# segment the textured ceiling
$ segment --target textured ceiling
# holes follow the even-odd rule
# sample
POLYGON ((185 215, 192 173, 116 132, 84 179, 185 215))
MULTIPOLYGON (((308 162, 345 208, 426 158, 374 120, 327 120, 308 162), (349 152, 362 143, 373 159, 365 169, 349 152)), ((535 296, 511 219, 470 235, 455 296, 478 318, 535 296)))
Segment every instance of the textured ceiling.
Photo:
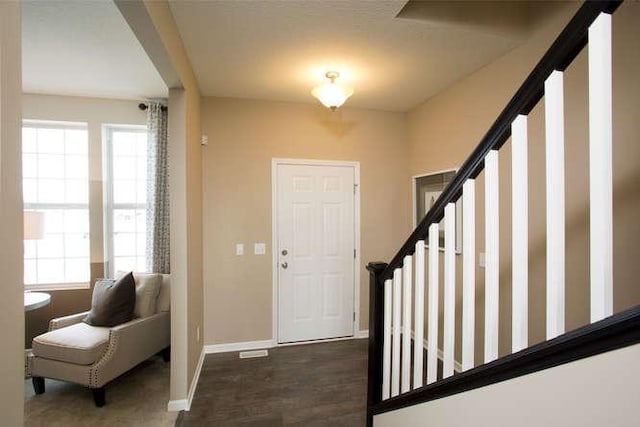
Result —
MULTIPOLYGON (((309 90, 323 81, 326 70, 340 70, 341 81, 355 87, 355 94, 346 103, 351 106, 392 111, 407 111, 468 74, 497 58, 523 41, 554 7, 536 7, 533 1, 341 0, 210 0, 206 1, 170 0, 170 5, 203 95, 314 103, 309 90)), ((24 92, 135 99, 167 97, 167 87, 111 0, 86 1, 82 0, 23 1, 23 88, 24 92)))
POLYGON ((325 70, 336 69, 342 73, 341 80, 355 87, 355 94, 346 103, 351 106, 392 111, 407 111, 466 75, 499 57, 523 41, 529 30, 530 24, 517 6, 492 23, 488 13, 478 13, 477 6, 484 2, 425 2, 439 4, 437 12, 425 10, 418 5, 396 17, 406 4, 406 0, 374 1, 363 0, 209 1, 171 0, 170 5, 203 95, 302 102, 314 102, 309 90, 322 81, 325 70), (458 13, 471 10, 469 4, 476 8, 476 12, 458 13), (459 12, 449 10, 452 3, 459 12), (496 22, 505 24, 494 28, 496 22))
POLYGON ((26 1, 22 2, 23 92, 36 93, 133 99, 158 98, 167 97, 167 88, 129 27, 112 1, 26 1))

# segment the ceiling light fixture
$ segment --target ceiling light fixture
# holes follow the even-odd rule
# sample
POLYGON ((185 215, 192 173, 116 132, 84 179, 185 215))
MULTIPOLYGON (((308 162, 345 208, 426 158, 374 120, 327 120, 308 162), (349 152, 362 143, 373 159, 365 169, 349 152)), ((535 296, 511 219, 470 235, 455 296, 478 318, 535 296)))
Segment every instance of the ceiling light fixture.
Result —
POLYGON ((335 80, 339 77, 339 73, 336 71, 327 71, 325 77, 330 81, 318 86, 317 86, 311 91, 312 95, 318 99, 321 103, 332 111, 334 111, 342 105, 354 92, 353 88, 347 87, 336 83, 335 80))

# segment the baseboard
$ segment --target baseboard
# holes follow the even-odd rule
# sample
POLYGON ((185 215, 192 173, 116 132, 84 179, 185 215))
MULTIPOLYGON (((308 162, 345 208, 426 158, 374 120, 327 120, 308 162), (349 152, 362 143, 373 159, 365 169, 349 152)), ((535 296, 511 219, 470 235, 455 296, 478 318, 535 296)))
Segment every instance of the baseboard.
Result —
MULTIPOLYGON (((368 338, 369 332, 368 330, 361 330, 356 333, 355 338, 359 339, 368 338)), ((454 360, 454 369, 457 373, 462 372, 462 366, 460 362, 454 360)), ((442 361, 444 360, 444 355, 442 350, 438 348, 438 359, 442 361)), ((423 339, 423 346, 426 350, 428 347, 428 343, 426 339, 423 339)), ((415 338, 413 329, 410 334, 413 341, 415 338)))
POLYGON ((189 391, 188 396, 187 408, 185 410, 189 411, 193 400, 201 372, 205 356, 205 350, 204 346, 203 346, 194 374, 189 391))
POLYGON ((369 337, 369 331, 367 330, 360 330, 356 332, 355 338, 360 339, 364 339, 369 337))
POLYGON ((170 400, 168 403, 167 407, 167 411, 172 412, 176 412, 184 410, 186 410, 188 406, 188 400, 186 399, 182 399, 178 400, 170 400))
POLYGON ((304 341, 299 341, 284 343, 278 343, 274 344, 274 347, 286 347, 315 344, 335 342, 351 340, 359 338, 355 335, 351 336, 341 337, 335 338, 331 338, 314 340, 304 341))
POLYGON ((220 344, 204 345, 204 353, 209 354, 229 352, 252 350, 271 348, 275 346, 273 340, 264 340, 260 341, 253 341, 230 343, 220 344))
POLYGON ((188 394, 187 399, 173 400, 168 402, 167 409, 170 412, 185 411, 189 411, 193 400, 199 379, 203 364, 205 355, 205 347, 203 347, 192 379, 188 394))
POLYGON ((353 337, 349 337, 323 340, 318 340, 280 344, 277 343, 273 340, 251 341, 231 343, 206 345, 204 347, 204 352, 208 354, 242 351, 262 349, 266 349, 276 347, 280 347, 297 345, 312 344, 323 342, 327 342, 345 340, 356 338, 357 339, 368 338, 368 330, 360 330, 353 337))
MULTIPOLYGON (((461 363, 455 360, 454 361, 454 371, 458 373, 462 372, 462 367, 461 363)), ((444 361, 444 355, 442 350, 438 348, 437 352, 437 356, 439 360, 444 361)), ((425 350, 428 349, 428 341, 425 339, 423 339, 423 347, 425 350)), ((411 334, 412 340, 416 340, 415 339, 414 331, 412 329, 411 334)))

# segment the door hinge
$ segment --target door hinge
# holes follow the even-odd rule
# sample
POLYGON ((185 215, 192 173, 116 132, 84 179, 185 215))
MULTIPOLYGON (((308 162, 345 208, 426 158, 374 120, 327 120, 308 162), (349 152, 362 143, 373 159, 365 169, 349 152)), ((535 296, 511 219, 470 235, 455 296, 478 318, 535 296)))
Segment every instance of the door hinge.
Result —
POLYGON ((356 314, 357 313, 353 312, 353 322, 357 321, 356 320, 356 314))
POLYGON ((356 194, 357 190, 358 184, 354 184, 354 195, 356 194))
POLYGON ((353 252, 354 259, 356 259, 356 249, 354 249, 353 252))

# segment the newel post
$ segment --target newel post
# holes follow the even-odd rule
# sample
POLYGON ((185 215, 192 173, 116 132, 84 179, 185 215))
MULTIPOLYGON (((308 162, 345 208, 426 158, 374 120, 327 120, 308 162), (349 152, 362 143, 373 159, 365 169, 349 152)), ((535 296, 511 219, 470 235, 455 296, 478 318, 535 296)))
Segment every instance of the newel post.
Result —
POLYGON ((384 285, 381 279, 381 275, 388 265, 382 262, 371 262, 366 266, 370 274, 369 299, 369 335, 368 358, 368 378, 367 401, 367 427, 373 426, 373 406, 381 402, 382 394, 382 370, 384 303, 384 285))

